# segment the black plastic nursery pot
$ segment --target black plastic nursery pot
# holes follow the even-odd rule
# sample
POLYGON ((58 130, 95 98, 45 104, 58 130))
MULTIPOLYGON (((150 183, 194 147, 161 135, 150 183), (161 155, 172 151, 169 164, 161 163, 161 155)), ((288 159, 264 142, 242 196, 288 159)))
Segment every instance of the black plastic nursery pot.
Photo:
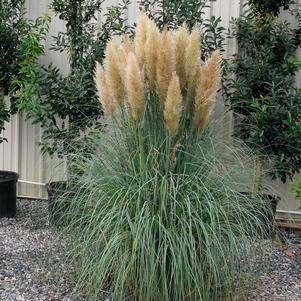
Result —
POLYGON ((61 219, 66 209, 66 204, 60 199, 66 191, 67 187, 67 182, 63 181, 58 181, 56 182, 52 182, 47 184, 46 187, 48 194, 48 207, 49 219, 52 224, 56 225, 60 225, 61 223, 61 219))
POLYGON ((9 171, 0 171, 0 218, 2 217, 11 218, 15 216, 16 214, 16 201, 17 195, 16 197, 17 185, 18 177, 19 177, 17 173, 9 171))

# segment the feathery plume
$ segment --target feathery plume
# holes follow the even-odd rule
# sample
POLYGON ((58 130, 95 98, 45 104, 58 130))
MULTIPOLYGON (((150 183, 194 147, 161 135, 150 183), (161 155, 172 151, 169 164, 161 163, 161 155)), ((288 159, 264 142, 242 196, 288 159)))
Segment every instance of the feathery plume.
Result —
POLYGON ((189 89, 193 89, 195 76, 197 69, 200 64, 201 49, 200 48, 200 34, 199 29, 195 28, 192 32, 189 37, 188 42, 185 58, 185 69, 186 77, 189 89))
POLYGON ((135 54, 137 58, 139 65, 140 68, 142 68, 144 64, 145 60, 145 45, 147 38, 147 32, 150 20, 146 14, 145 12, 140 12, 140 14, 137 22, 137 26, 135 32, 134 44, 135 46, 135 54))
POLYGON ((201 79, 202 75, 202 66, 200 63, 197 67, 197 69, 195 75, 194 82, 194 86, 195 84, 196 88, 199 83, 201 79))
POLYGON ((184 89, 186 82, 185 62, 187 43, 189 39, 189 33, 187 28, 185 24, 176 31, 175 36, 175 44, 176 64, 176 68, 177 76, 178 74, 180 80, 181 88, 184 89))
POLYGON ((193 99, 194 99, 196 95, 196 91, 199 84, 201 80, 202 76, 202 66, 203 65, 199 64, 196 69, 195 78, 194 76, 193 83, 193 87, 191 89, 193 90, 190 90, 190 94, 193 99))
POLYGON ((153 21, 150 21, 148 25, 147 37, 145 51, 146 69, 146 73, 149 83, 151 89, 155 90, 156 88, 156 79, 157 65, 158 51, 160 35, 160 32, 156 25, 153 21))
POLYGON ((134 52, 134 44, 132 40, 130 38, 128 34, 124 34, 122 38, 122 45, 124 53, 127 55, 131 52, 134 52))
POLYGON ((172 41, 171 33, 165 29, 160 35, 160 39, 158 55, 157 66, 157 81, 158 91, 160 98, 161 104, 163 105, 166 99, 169 84, 172 77, 172 73, 175 71, 175 57, 173 39, 172 41))
POLYGON ((172 135, 176 134, 179 126, 182 108, 182 99, 180 83, 178 75, 174 72, 173 72, 171 81, 170 82, 168 89, 167 98, 165 104, 164 116, 167 129, 169 130, 172 135))
POLYGON ((95 81, 99 96, 99 99, 102 105, 102 107, 104 111, 107 115, 112 116, 115 110, 115 104, 114 106, 113 96, 107 81, 106 75, 102 65, 97 62, 96 63, 96 68, 95 81))
POLYGON ((142 117, 144 113, 145 106, 144 91, 144 80, 143 75, 139 67, 138 61, 136 57, 133 53, 129 53, 128 62, 126 69, 126 75, 125 79, 128 98, 128 106, 130 118, 135 119, 133 120, 139 121, 142 117))
POLYGON ((202 69, 202 73, 201 78, 196 88, 195 109, 194 124, 198 131, 203 130, 207 123, 216 101, 216 97, 219 86, 220 85, 222 68, 221 67, 222 61, 222 57, 219 50, 216 50, 208 60, 202 69))
POLYGON ((111 40, 108 44, 107 46, 105 56, 106 54, 106 65, 108 80, 108 82, 111 88, 113 95, 113 96, 118 104, 123 104, 125 96, 125 89, 123 79, 123 75, 120 69, 120 65, 119 48, 117 43, 115 40, 111 40))
POLYGON ((119 63, 120 61, 119 67, 119 71, 123 81, 124 86, 125 84, 125 71, 128 60, 129 53, 134 52, 134 44, 127 34, 124 34, 123 36, 121 45, 119 47, 119 53, 118 51, 119 59, 119 63))

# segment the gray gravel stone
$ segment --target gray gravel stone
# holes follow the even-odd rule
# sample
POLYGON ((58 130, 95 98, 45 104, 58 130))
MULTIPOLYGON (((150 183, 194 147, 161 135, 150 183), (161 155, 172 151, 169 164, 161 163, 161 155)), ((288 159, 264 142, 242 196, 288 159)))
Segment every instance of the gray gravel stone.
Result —
POLYGON ((49 226, 47 208, 47 202, 22 200, 17 202, 17 217, 14 219, 0 219, 0 301, 40 301, 44 300, 51 301, 67 301, 71 300, 72 290, 72 285, 70 280, 72 271, 69 267, 65 266, 63 260, 61 260, 62 252, 65 246, 64 241, 58 239, 54 230, 49 226))
POLYGON ((282 231, 284 242, 280 244, 275 242, 272 246, 267 247, 262 257, 258 259, 256 268, 257 272, 257 282, 256 287, 253 292, 251 300, 272 301, 301 301, 301 231, 287 232, 282 231))

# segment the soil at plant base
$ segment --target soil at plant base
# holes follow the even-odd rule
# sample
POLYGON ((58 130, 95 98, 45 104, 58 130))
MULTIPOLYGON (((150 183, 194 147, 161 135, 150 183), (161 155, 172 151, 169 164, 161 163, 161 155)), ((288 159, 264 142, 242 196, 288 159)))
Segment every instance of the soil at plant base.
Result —
MULTIPOLYGON (((22 200, 17 202, 17 217, 13 219, 0 219, 0 301, 74 301, 88 301, 82 296, 76 297, 73 292, 74 286, 72 279, 73 269, 65 264, 63 252, 66 247, 66 239, 59 238, 54 228, 49 225, 48 214, 48 202, 22 200)), ((301 232, 291 233, 287 231, 285 244, 276 242, 273 244, 272 248, 267 246, 264 256, 259 258, 256 264, 257 276, 257 284, 249 300, 286 301, 301 301, 301 232)), ((101 298, 100 301, 111 300, 108 298, 101 298)))

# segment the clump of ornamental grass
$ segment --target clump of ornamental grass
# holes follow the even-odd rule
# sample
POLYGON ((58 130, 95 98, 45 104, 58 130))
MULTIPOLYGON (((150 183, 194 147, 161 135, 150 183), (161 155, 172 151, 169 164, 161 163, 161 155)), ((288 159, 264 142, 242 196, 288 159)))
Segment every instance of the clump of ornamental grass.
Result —
POLYGON ((73 244, 70 248, 70 255, 76 266, 78 277, 78 288, 86 291, 91 301, 96 300, 103 291, 107 292, 113 300, 166 301, 186 301, 230 299, 235 295, 235 289, 245 280, 254 249, 253 242, 264 234, 263 224, 266 220, 264 202, 254 196, 251 200, 247 194, 241 193, 252 187, 252 159, 242 146, 234 148, 217 139, 212 128, 211 114, 214 108, 221 75, 221 56, 218 50, 205 62, 200 61, 201 49, 198 28, 189 33, 185 25, 176 31, 160 30, 143 13, 138 23, 134 40, 126 36, 120 44, 114 39, 108 44, 104 66, 97 64, 95 80, 106 116, 107 125, 105 130, 97 135, 91 144, 91 153, 83 157, 75 155, 72 161, 77 172, 70 176, 70 192, 64 196, 70 207, 63 218, 68 232, 72 234, 73 244))

